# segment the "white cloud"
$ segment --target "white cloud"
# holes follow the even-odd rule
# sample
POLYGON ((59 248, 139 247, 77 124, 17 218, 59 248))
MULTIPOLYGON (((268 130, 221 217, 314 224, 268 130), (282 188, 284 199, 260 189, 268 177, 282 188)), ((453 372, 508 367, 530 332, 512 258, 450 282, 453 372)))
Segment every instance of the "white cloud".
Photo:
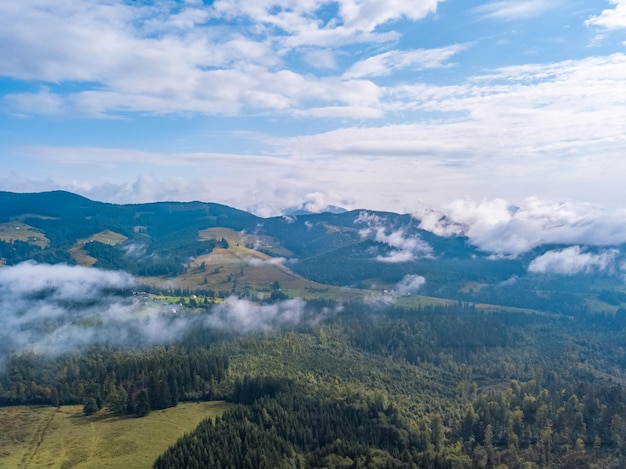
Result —
MULTIPOLYGON (((407 85, 386 89, 385 109, 391 112, 410 111, 450 115, 449 119, 435 118, 410 124, 376 127, 344 128, 317 135, 297 137, 283 140, 285 151, 322 154, 366 154, 419 156, 428 154, 456 157, 468 156, 519 157, 532 158, 538 155, 548 155, 572 157, 582 154, 613 154, 626 144, 626 138, 623 132, 626 122, 623 107, 626 103, 626 55, 616 54, 611 56, 548 64, 507 67, 457 86, 407 85)), ((520 170, 536 167, 525 163, 520 165, 520 170)))
POLYGON ((606 9, 602 11, 600 15, 590 17, 585 23, 587 26, 596 26, 611 30, 626 29, 626 0, 608 0, 612 4, 616 6, 611 9, 606 9))
POLYGON ((330 314, 336 313, 339 309, 307 310, 305 301, 298 299, 288 300, 269 305, 260 305, 234 297, 229 298, 205 315, 191 314, 171 315, 171 306, 157 302, 144 302, 129 294, 137 285, 135 279, 126 273, 76 266, 39 264, 27 262, 0 269, 0 311, 2 315, 2 327, 0 331, 0 367, 8 354, 28 350, 57 355, 89 344, 133 345, 165 343, 177 340, 190 331, 202 327, 220 328, 239 333, 270 330, 276 327, 297 325, 303 323, 313 324, 330 314))
POLYGON ((266 265, 284 265, 288 260, 282 257, 277 257, 266 259, 262 259, 257 257, 253 257, 248 259, 248 265, 255 267, 260 267, 266 265))
POLYGON ((27 295, 36 295, 43 291, 49 291, 50 300, 65 301, 76 299, 83 301, 90 301, 96 299, 106 290, 132 288, 135 284, 134 278, 125 272, 114 272, 78 266, 37 264, 33 262, 26 262, 15 266, 0 270, 0 288, 4 295, 10 296, 27 295))
MULTIPOLYGON (((328 103, 336 103, 334 115, 355 117, 366 112, 374 116, 381 116, 379 100, 383 91, 372 82, 365 80, 343 80, 332 77, 317 77, 299 74, 288 70, 271 71, 262 66, 242 65, 238 68, 202 71, 194 69, 185 77, 161 77, 147 85, 149 78, 142 73, 133 78, 129 76, 124 80, 128 83, 109 83, 109 89, 85 91, 67 95, 55 94, 46 89, 33 93, 17 93, 6 95, 4 99, 10 110, 17 114, 59 114, 95 117, 132 111, 144 111, 159 114, 163 113, 190 112, 215 115, 232 115, 269 110, 298 115, 311 115, 322 114, 328 103)), ((176 64, 170 67, 181 69, 176 64)))
MULTIPOLYGON (((0 5, 0 12, 4 17, 0 40, 13 53, 0 55, 0 76, 49 83, 54 86, 35 92, 14 93, 4 97, 10 111, 20 114, 75 115, 97 117, 110 114, 138 111, 158 113, 187 112, 234 115, 244 111, 272 110, 294 112, 301 108, 310 111, 312 100, 322 104, 322 109, 331 103, 338 109, 375 107, 380 93, 372 83, 318 78, 286 69, 281 57, 292 47, 259 26, 265 21, 278 21, 282 15, 268 13, 276 6, 273 2, 252 6, 247 2, 218 2, 202 8, 191 6, 177 8, 165 5, 130 4, 116 0, 84 2, 30 0, 0 5), (67 81, 83 83, 77 92, 57 91, 58 85, 67 81), (251 16, 256 22, 242 30, 235 13, 251 16), (220 27, 204 27, 203 22, 217 15, 224 24, 220 27)), ((292 12, 282 12, 290 19, 284 24, 299 28, 291 20, 294 15, 302 22, 320 29, 317 20, 311 17, 325 2, 284 3, 285 8, 293 8, 292 12)), ((405 16, 414 17, 413 9, 392 5, 385 13, 371 14, 379 21, 405 16)), ((309 56, 309 60, 326 67, 333 67, 332 52, 319 51, 309 56)), ((355 111, 344 110, 342 115, 354 115, 355 111)))
POLYGON ((620 244, 626 242, 626 210, 608 210, 590 204, 576 203, 551 203, 535 198, 528 198, 519 206, 514 206, 501 199, 479 202, 459 200, 447 205, 440 216, 429 215, 423 219, 419 227, 443 236, 463 234, 468 237, 471 243, 484 251, 500 255, 516 256, 544 244, 560 243, 565 244, 587 244, 597 246, 620 244))
POLYGON ((336 2, 327 0, 263 0, 255 2, 249 2, 245 0, 218 0, 212 4, 216 12, 223 17, 248 17, 256 23, 266 24, 287 33, 298 40, 299 45, 321 43, 328 35, 338 40, 339 36, 333 33, 340 32, 343 37, 352 37, 361 32, 371 33, 379 26, 389 21, 404 18, 415 21, 421 19, 435 11, 440 0, 340 0, 336 2), (336 19, 325 23, 315 15, 319 10, 332 7, 338 5, 338 13, 336 19))
POLYGON ((384 42, 398 37, 396 33, 376 33, 377 27, 389 21, 404 18, 415 21, 436 10, 439 0, 384 1, 342 0, 337 7, 335 2, 322 0, 298 2, 290 0, 253 2, 221 0, 208 5, 158 2, 154 4, 130 3, 119 0, 95 0, 83 2, 42 0, 0 3, 0 15, 4 20, 0 29, 0 41, 11 54, 0 54, 0 76, 54 85, 36 92, 13 93, 5 97, 5 103, 12 113, 100 117, 111 114, 139 111, 157 113, 191 112, 218 115, 229 115, 267 110, 322 116, 356 116, 362 112, 377 117, 379 90, 369 82, 320 78, 299 73, 285 65, 285 56, 297 47, 327 47, 309 52, 304 56, 307 62, 318 68, 337 69, 333 50, 355 42, 384 42), (317 14, 328 8, 339 8, 336 19, 325 23, 317 14), (58 88, 67 81, 83 84, 72 93, 58 88), (211 24, 211 20, 218 20, 218 26, 211 24))
POLYGON ((406 275, 396 286, 396 290, 399 295, 404 295, 417 292, 426 282, 426 280, 423 276, 417 275, 406 275))
POLYGON ((528 271, 532 273, 540 273, 544 274, 549 273, 565 275, 588 274, 599 272, 605 272, 614 268, 615 261, 619 253, 616 249, 605 250, 597 254, 587 252, 579 246, 572 246, 564 249, 549 251, 533 260, 528 267, 528 271))
POLYGON ((308 52, 304 55, 304 59, 307 63, 316 68, 321 68, 330 69, 334 70, 338 68, 335 55, 333 51, 328 49, 321 50, 313 50, 308 52))
MULTIPOLYGON (((341 206, 412 212, 425 205, 438 207, 456 199, 492 200, 506 194, 509 203, 521 204, 529 196, 558 201, 583 200, 612 207, 626 206, 626 195, 622 189, 626 165, 623 150, 626 146, 626 55, 618 54, 579 60, 501 68, 454 86, 410 85, 381 88, 366 80, 354 80, 351 85, 333 77, 308 83, 297 76, 271 86, 290 103, 303 102, 297 112, 310 116, 321 110, 362 118, 384 112, 406 115, 410 123, 376 126, 372 123, 350 124, 335 130, 294 137, 245 137, 252 144, 260 144, 258 153, 249 155, 203 152, 161 153, 114 148, 68 147, 26 147, 7 157, 10 172, 12 161, 30 161, 29 173, 17 175, 19 180, 54 177, 39 167, 59 167, 55 180, 41 185, 79 190, 82 194, 113 202, 149 202, 148 197, 211 200, 251 209, 262 215, 276 215, 307 200, 307 194, 326 193, 325 203, 341 206), (311 110, 297 90, 307 88, 306 95, 317 96, 332 88, 346 105, 311 110), (148 174, 155 180, 150 191, 132 187, 136 178, 148 174), (172 181, 160 187, 159 181, 172 181)), ((12 177, 0 182, 6 190, 21 190, 12 177)), ((169 99, 164 106, 184 108, 186 104, 169 99)), ((223 96, 224 107, 239 102, 223 96)), ((330 93, 327 98, 336 102, 336 96, 330 93)))
POLYGON ((380 262, 391 263, 398 263, 412 261, 419 257, 432 257, 433 251, 431 246, 417 235, 412 236, 407 234, 408 227, 392 228, 386 226, 386 220, 374 214, 366 212, 361 212, 355 222, 358 226, 363 224, 367 226, 359 231, 361 238, 370 238, 377 242, 385 244, 392 249, 384 255, 377 255, 376 260, 380 262))
POLYGON ((466 45, 453 45, 447 47, 435 49, 421 49, 406 51, 395 50, 376 55, 356 63, 344 73, 343 77, 348 79, 355 78, 387 76, 392 74, 398 70, 407 69, 415 71, 424 69, 441 68, 448 65, 447 61, 453 56, 466 49, 466 45))
POLYGON ((327 209, 329 204, 326 200, 326 195, 320 192, 315 192, 306 195, 307 199, 301 206, 302 209, 313 213, 320 213, 327 209))
POLYGON ((370 0, 340 0, 340 6, 339 11, 346 25, 360 29, 371 31, 380 25, 394 19, 406 17, 412 20, 417 20, 422 18, 435 11, 440 0, 388 0, 384 1, 370 0))
POLYGON ((268 331, 280 326, 294 326, 304 323, 314 323, 320 320, 324 315, 334 313, 328 310, 318 313, 307 313, 306 308, 306 302, 300 298, 287 300, 272 304, 259 305, 246 300, 231 296, 212 310, 210 315, 204 321, 205 325, 212 328, 224 329, 241 333, 256 331, 268 331))
POLYGON ((540 15, 549 10, 558 6, 559 1, 551 0, 503 0, 486 3, 472 9, 472 12, 478 17, 482 19, 488 19, 510 21, 533 18, 540 15))

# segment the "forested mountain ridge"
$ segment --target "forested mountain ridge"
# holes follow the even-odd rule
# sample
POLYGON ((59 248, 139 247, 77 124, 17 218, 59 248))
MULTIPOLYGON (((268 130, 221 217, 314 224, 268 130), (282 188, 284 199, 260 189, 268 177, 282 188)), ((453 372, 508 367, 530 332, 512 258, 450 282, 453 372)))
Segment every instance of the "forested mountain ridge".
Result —
MULTIPOLYGON (((0 405, 82 405, 86 417, 126 420, 173 407, 182 401, 226 400, 228 409, 221 418, 206 420, 153 461, 156 468, 456 468, 460 469, 621 468, 626 460, 626 294, 618 269, 590 270, 568 275, 530 268, 539 259, 547 261, 570 249, 597 263, 621 263, 622 247, 543 245, 515 256, 495 256, 476 247, 467 236, 440 236, 423 229, 415 216, 365 210, 265 218, 217 204, 171 202, 129 205, 105 204, 64 192, 37 194, 0 193, 0 323, 0 405)), ((70 467, 81 457, 62 452, 57 465, 70 467)), ((7 427, 9 437, 24 438, 7 427)))
MULTIPOLYGON (((3 264, 14 265, 27 260, 48 263, 78 264, 127 271, 136 276, 164 280, 180 277, 180 284, 189 290, 200 289, 246 296, 266 289, 277 280, 291 280, 293 288, 283 288, 286 295, 305 297, 312 292, 321 298, 327 286, 349 287, 365 293, 400 290, 410 294, 405 285, 420 276, 419 293, 433 297, 571 314, 583 314, 590 311, 613 312, 626 304, 626 292, 618 272, 582 270, 564 275, 530 270, 533 260, 574 249, 583 250, 585 254, 600 259, 609 252, 615 265, 624 260, 623 246, 603 247, 544 244, 515 256, 500 256, 480 250, 464 235, 442 237, 420 227, 420 220, 410 215, 362 210, 264 218, 220 204, 196 202, 167 202, 121 205, 98 202, 67 192, 56 191, 34 194, 0 192, 0 259, 3 264), (282 265, 283 274, 275 277, 276 269, 250 269, 250 259, 256 255, 256 268, 262 260, 282 265), (215 256, 207 258, 216 248, 227 249, 230 243, 232 258, 225 264, 215 256)), ((335 297, 332 288, 327 297, 335 297)))

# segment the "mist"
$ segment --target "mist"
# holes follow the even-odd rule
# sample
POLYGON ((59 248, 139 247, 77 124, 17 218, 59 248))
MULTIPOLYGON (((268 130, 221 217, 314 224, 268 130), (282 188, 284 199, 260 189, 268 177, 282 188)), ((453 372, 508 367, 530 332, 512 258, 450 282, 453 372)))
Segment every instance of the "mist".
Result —
POLYGON ((555 250, 549 251, 533 260, 528 267, 528 271, 532 273, 549 273, 565 275, 587 274, 613 272, 616 267, 616 260, 620 252, 615 249, 607 249, 596 254, 586 251, 580 246, 573 246, 560 250, 555 250))
POLYGON ((140 288, 137 280, 127 273, 78 266, 37 264, 31 261, 17 265, 0 269, 0 367, 10 354, 30 351, 54 356, 90 345, 101 344, 129 347, 163 344, 177 341, 199 327, 238 333, 269 332, 279 327, 295 327, 302 324, 314 324, 335 311, 314 311, 301 299, 292 299, 265 305, 259 305, 233 296, 208 311, 187 309, 133 295, 133 290, 140 288))
POLYGON ((418 236, 412 236, 408 234, 406 228, 391 229, 385 225, 386 220, 378 215, 362 212, 355 221, 356 224, 364 224, 366 227, 359 230, 360 236, 365 239, 372 239, 377 242, 387 245, 390 249, 388 253, 376 257, 376 261, 387 263, 396 263, 413 261, 418 258, 426 258, 433 257, 433 249, 429 244, 418 236))
POLYGON ((420 228, 441 236, 448 237, 462 235, 467 237, 470 243, 483 251, 497 256, 516 257, 544 244, 574 244, 598 246, 615 246, 626 242, 626 210, 610 210, 594 205, 582 203, 552 203, 531 197, 519 205, 512 205, 502 199, 478 202, 458 200, 447 205, 441 211, 425 210, 414 213, 414 217, 420 221, 420 228))

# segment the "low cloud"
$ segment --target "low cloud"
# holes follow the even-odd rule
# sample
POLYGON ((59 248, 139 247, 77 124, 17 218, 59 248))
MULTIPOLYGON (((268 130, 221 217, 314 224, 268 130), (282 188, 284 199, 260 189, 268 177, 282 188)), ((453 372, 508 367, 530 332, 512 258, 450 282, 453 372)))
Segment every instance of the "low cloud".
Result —
POLYGON ((145 256, 147 251, 147 247, 145 244, 137 243, 129 243, 131 244, 126 244, 122 246, 122 248, 124 255, 130 258, 140 258, 145 256))
POLYGON ((433 253, 432 247, 418 236, 412 236, 407 233, 407 227, 402 227, 397 229, 391 228, 385 225, 385 220, 377 215, 362 211, 354 223, 367 225, 358 232, 362 238, 372 239, 377 242, 387 245, 392 249, 384 255, 378 255, 376 258, 379 262, 396 263, 412 261, 421 257, 432 257, 433 253))
POLYGON ((31 351, 55 356, 90 344, 107 344, 121 346, 136 346, 144 344, 162 344, 181 339, 186 334, 200 326, 235 332, 268 331, 275 327, 314 323, 335 311, 307 309, 304 300, 298 299, 284 301, 269 305, 260 305, 233 297, 208 312, 190 312, 181 315, 178 307, 130 294, 138 285, 134 278, 127 273, 77 266, 37 264, 32 261, 0 269, 0 318, 2 325, 0 332, 0 365, 10 354, 31 351))
POLYGON ((385 289, 379 292, 370 294, 364 297, 364 303, 371 306, 384 308, 395 304, 398 297, 418 292, 426 282, 426 279, 420 275, 411 274, 405 276, 396 284, 394 289, 389 290, 385 289))
POLYGON ((584 244, 596 246, 611 246, 626 242, 626 210, 608 210, 592 204, 578 203, 555 203, 533 198, 527 198, 519 205, 513 205, 502 199, 478 202, 463 200, 454 201, 443 208, 440 212, 423 210, 413 215, 421 221, 419 227, 441 236, 452 236, 463 235, 468 237, 470 243, 495 257, 516 257, 544 244, 584 244))
POLYGON ((406 275, 396 286, 396 290, 398 294, 403 295, 416 292, 426 283, 426 279, 420 275, 406 275))
POLYGON ((616 259, 619 255, 619 251, 615 249, 609 249, 596 254, 586 251, 580 246, 574 246, 559 250, 549 251, 533 260, 528 267, 528 271, 532 273, 549 274, 574 275, 579 274, 590 274, 610 271, 614 269, 616 259))
POLYGON ((272 304, 260 305, 247 300, 231 296, 221 304, 214 307, 210 315, 205 318, 204 324, 208 327, 217 329, 244 333, 258 331, 265 332, 281 326, 296 326, 303 323, 317 321, 321 316, 317 314, 313 314, 307 310, 305 301, 299 298, 287 300, 272 304))
POLYGON ((257 257, 251 257, 248 261, 248 265, 255 267, 258 267, 266 265, 283 265, 289 262, 286 258, 280 257, 275 257, 266 259, 262 259, 257 257))
MULTIPOLYGON (((25 262, 16 266, 0 269, 0 300, 5 307, 11 304, 6 299, 35 298, 45 295, 45 299, 53 301, 74 301, 87 302, 100 299, 103 292, 114 290, 120 290, 132 288, 135 284, 134 279, 128 273, 107 271, 78 266, 37 264, 33 262, 25 262)), ((29 310, 20 311, 21 315, 28 314, 29 310)))

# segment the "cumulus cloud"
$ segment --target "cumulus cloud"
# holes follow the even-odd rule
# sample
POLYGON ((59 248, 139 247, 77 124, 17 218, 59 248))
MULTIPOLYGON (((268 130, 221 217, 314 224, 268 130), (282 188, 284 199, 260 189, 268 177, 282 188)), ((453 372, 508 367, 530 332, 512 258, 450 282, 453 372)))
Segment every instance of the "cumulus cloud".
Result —
POLYGON ((320 192, 316 192, 307 194, 306 199, 301 205, 301 209, 314 213, 320 213, 324 211, 329 205, 324 194, 320 192))
POLYGON ((377 242, 385 244, 392 249, 384 255, 379 255, 375 258, 380 262, 393 263, 398 263, 412 261, 419 257, 432 257, 433 251, 431 246, 417 235, 409 235, 406 227, 391 229, 385 225, 385 220, 377 215, 366 212, 361 212, 355 222, 357 224, 364 224, 367 226, 359 231, 360 237, 372 239, 377 242))
POLYGON ((607 246, 620 244, 626 242, 626 210, 608 210, 595 205, 582 203, 553 203, 534 198, 527 198, 519 205, 513 205, 502 199, 478 202, 463 200, 457 200, 445 206, 440 213, 432 211, 419 212, 414 216, 421 217, 420 228, 430 231, 442 236, 466 235, 471 243, 486 252, 506 256, 517 256, 543 244, 585 244, 597 246, 607 246))
POLYGON ((619 250, 613 249, 606 250, 595 254, 587 251, 580 246, 572 246, 561 250, 555 250, 549 251, 533 260, 528 267, 528 271, 532 273, 549 274, 549 273, 565 275, 588 274, 611 271, 615 266, 615 261, 619 254, 619 250))
POLYGON ((604 28, 608 30, 617 30, 626 28, 626 0, 609 0, 611 4, 616 6, 613 8, 603 10, 600 15, 590 17, 585 23, 587 26, 596 26, 604 28))
POLYGON ((304 60, 310 65, 316 68, 322 68, 336 70, 338 66, 335 55, 331 50, 327 49, 319 50, 320 49, 307 52, 304 56, 304 60))
POLYGON ((134 111, 161 113, 188 112, 223 115, 264 110, 292 113, 348 115, 381 115, 376 109, 379 90, 370 82, 311 76, 286 67, 284 61, 288 52, 305 48, 316 48, 305 55, 305 60, 316 67, 334 69, 336 64, 330 49, 356 43, 383 43, 397 38, 397 34, 378 32, 377 27, 392 20, 416 21, 435 11, 440 0, 383 1, 321 0, 298 2, 287 0, 257 2, 222 0, 203 5, 175 2, 127 2, 120 0, 98 0, 87 2, 40 0, 17 1, 0 4, 0 14, 4 19, 0 40, 12 54, 0 57, 0 75, 52 85, 33 91, 5 95, 5 103, 15 114, 76 115, 98 117, 134 111), (58 84, 69 81, 84 84, 77 92, 60 91, 58 84), (323 20, 324 12, 330 9, 337 13, 333 20, 323 20), (220 27, 211 27, 214 20, 220 27), (311 108, 312 100, 319 103, 311 108))

